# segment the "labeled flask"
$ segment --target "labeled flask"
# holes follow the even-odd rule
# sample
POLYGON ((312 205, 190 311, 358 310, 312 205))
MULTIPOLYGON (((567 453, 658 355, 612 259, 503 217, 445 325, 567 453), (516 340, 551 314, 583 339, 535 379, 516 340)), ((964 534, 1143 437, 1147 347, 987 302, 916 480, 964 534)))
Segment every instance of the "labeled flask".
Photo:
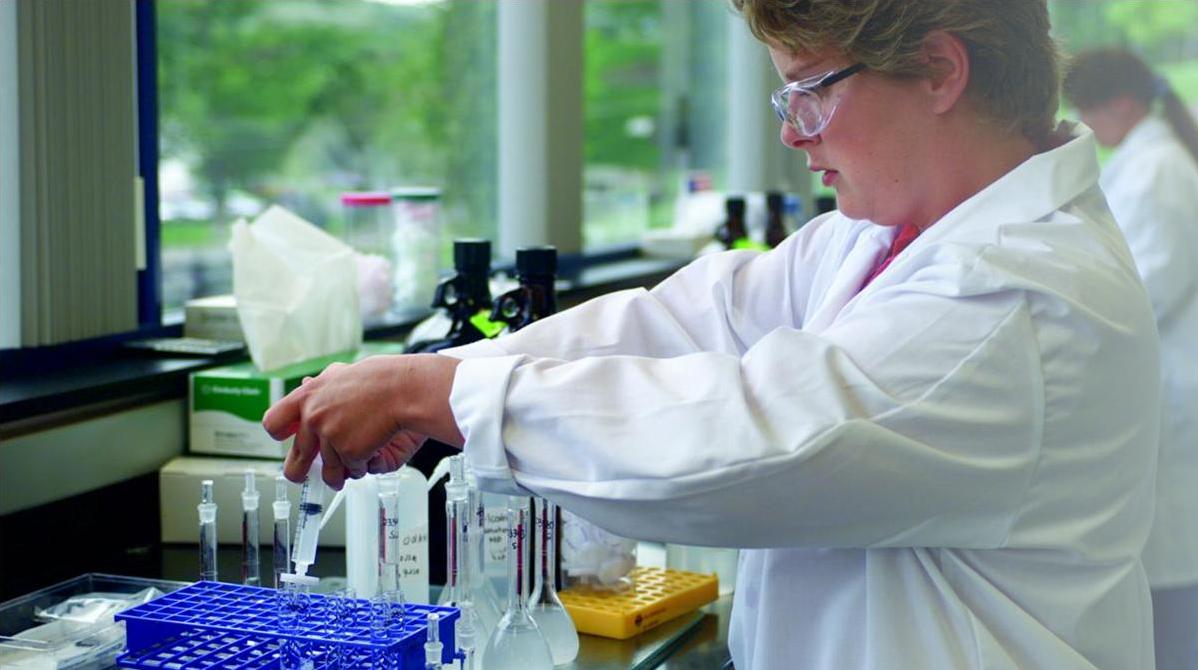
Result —
POLYGON ((507 608, 488 640, 482 658, 482 666, 490 670, 548 670, 554 666, 552 654, 548 642, 530 613, 527 604, 528 588, 524 563, 529 507, 528 498, 520 496, 508 497, 508 595, 507 608))

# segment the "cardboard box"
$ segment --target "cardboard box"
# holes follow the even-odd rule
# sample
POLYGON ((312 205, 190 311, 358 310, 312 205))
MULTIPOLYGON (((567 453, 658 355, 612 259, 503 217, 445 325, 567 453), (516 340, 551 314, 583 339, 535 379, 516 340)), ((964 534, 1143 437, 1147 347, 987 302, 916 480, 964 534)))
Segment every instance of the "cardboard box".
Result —
MULTIPOLYGON (((214 499, 217 505, 217 538, 219 543, 240 546, 242 514, 241 493, 244 487, 244 474, 247 469, 253 469, 259 497, 259 543, 268 548, 273 542, 273 504, 275 497, 275 478, 281 474, 282 464, 278 461, 270 460, 183 456, 170 461, 159 470, 161 539, 165 543, 198 544, 198 506, 202 480, 213 479, 214 499)), ((341 547, 345 545, 344 508, 343 504, 335 512, 329 523, 320 533, 319 545, 341 547)), ((293 534, 301 486, 288 483, 288 499, 292 502, 291 529, 293 534)), ((325 504, 331 503, 333 493, 329 491, 325 504)))
POLYGON ((184 307, 184 336, 206 339, 243 342, 244 337, 236 308, 236 301, 234 295, 220 295, 188 300, 184 307))
POLYGON ((368 343, 360 350, 321 357, 288 366, 266 373, 260 371, 249 362, 213 368, 191 373, 189 387, 189 452, 195 454, 229 455, 279 459, 284 458, 293 441, 275 442, 261 426, 261 419, 272 404, 300 385, 304 377, 315 375, 334 362, 352 362, 370 355, 402 352, 402 345, 395 343, 368 343))

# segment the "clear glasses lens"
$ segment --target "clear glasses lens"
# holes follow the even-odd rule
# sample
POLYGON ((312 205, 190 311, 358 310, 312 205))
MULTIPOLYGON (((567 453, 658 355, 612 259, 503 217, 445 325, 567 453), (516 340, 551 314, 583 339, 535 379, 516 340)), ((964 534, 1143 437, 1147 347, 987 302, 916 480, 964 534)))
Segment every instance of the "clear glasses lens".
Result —
POLYGON ((826 125, 822 102, 818 95, 810 91, 795 88, 785 87, 775 93, 772 100, 775 111, 781 121, 790 123, 794 129, 802 135, 810 137, 820 133, 826 125))

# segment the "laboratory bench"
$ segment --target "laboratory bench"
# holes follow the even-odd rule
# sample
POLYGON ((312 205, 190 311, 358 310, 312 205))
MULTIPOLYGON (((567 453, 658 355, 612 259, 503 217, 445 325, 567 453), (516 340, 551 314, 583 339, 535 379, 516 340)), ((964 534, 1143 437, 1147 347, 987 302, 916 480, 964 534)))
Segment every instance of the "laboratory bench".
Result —
MULTIPOLYGON (((667 670, 717 669, 726 667, 728 661, 727 634, 732 595, 725 595, 701 609, 676 618, 630 639, 616 640, 581 634, 579 654, 573 663, 561 667, 576 670, 647 670, 658 667, 667 670)), ((189 582, 195 580, 198 567, 198 546, 176 545, 159 545, 153 550, 154 558, 140 566, 145 570, 156 564, 157 570, 135 576, 181 582, 189 582)), ((309 573, 327 579, 327 588, 337 589, 344 582, 339 573, 344 565, 344 550, 323 547, 309 573)), ((227 581, 240 575, 240 547, 222 547, 218 552, 218 573, 227 581)), ((271 581, 272 553, 270 547, 263 547, 261 554, 262 573, 267 583, 271 581)), ((433 585, 430 599, 435 601, 440 587, 433 585)))
MULTIPOLYGON (((184 403, 189 373, 246 358, 244 353, 211 357, 150 355, 127 348, 121 336, 62 347, 0 352, 0 451, 0 510, 0 603, 89 572, 178 580, 194 580, 197 563, 196 549, 161 544, 157 466, 184 451, 184 403), (105 422, 105 433, 74 428, 100 424, 112 417, 136 416, 143 421, 143 411, 155 411, 153 427, 138 430, 159 430, 157 451, 138 454, 137 440, 146 434, 113 433, 105 422), (102 435, 104 444, 91 442, 95 435, 102 435), (72 460, 86 453, 86 464, 72 460)), ((583 656, 575 668, 721 668, 727 659, 726 638, 730 597, 725 597, 700 612, 671 622, 628 643, 584 636, 583 656)), ((652 286, 685 264, 682 260, 650 258, 625 253, 610 255, 563 272, 558 302, 565 308, 610 291, 652 286)), ((367 340, 400 340, 419 318, 414 316, 367 331, 367 340)), ((239 574, 238 551, 221 552, 221 574, 239 574)), ((180 336, 180 324, 156 329, 143 337, 180 336)), ((269 548, 264 548, 262 566, 270 567, 269 548)))

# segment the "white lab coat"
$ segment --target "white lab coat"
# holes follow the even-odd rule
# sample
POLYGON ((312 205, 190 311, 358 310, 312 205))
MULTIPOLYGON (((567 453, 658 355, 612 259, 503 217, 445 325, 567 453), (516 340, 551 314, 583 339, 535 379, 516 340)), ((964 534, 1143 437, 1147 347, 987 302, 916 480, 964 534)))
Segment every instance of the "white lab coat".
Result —
POLYGON ((1121 143, 1102 172, 1100 182, 1116 220, 1125 235, 1154 309, 1161 340, 1163 408, 1155 517, 1143 558, 1149 581, 1154 588, 1174 588, 1198 583, 1198 165, 1177 139, 1163 119, 1150 115, 1133 128, 1121 143))
POLYGON ((952 211, 912 243, 863 291, 862 280, 887 249, 895 231, 833 213, 809 224, 772 252, 735 251, 698 259, 651 291, 633 290, 603 296, 505 338, 450 351, 461 358, 451 393, 452 410, 466 438, 465 452, 486 488, 535 491, 615 532, 632 537, 743 548, 728 641, 737 670, 1088 668, 1143 670, 1153 667, 1149 591, 1139 558, 1150 522, 1159 409, 1157 343, 1150 305, 1100 192, 1092 136, 1086 132, 1060 148, 1035 156, 952 211))

